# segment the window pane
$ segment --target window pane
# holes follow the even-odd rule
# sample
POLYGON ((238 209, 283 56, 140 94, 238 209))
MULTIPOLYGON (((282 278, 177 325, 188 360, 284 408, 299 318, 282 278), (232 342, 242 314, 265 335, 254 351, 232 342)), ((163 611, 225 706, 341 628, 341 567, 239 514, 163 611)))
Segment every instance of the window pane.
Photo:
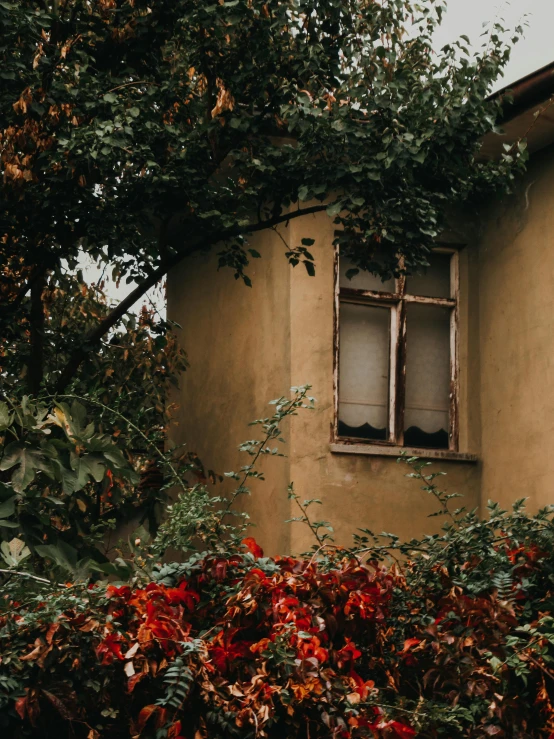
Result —
POLYGON ((407 349, 406 372, 405 425, 404 442, 406 446, 441 448, 448 448, 449 434, 450 358, 450 310, 437 306, 410 304, 407 308, 407 349))
POLYGON ((340 310, 339 410, 338 435, 366 439, 386 440, 388 436, 389 358, 390 350, 390 308, 341 303, 340 310))
POLYGON ((449 298, 451 296, 450 285, 450 267, 452 256, 451 254, 432 253, 429 257, 430 266, 426 269, 421 267, 421 273, 408 276, 406 282, 406 291, 408 294, 429 297, 449 298))
MULTIPOLYGON (((360 270, 357 275, 350 279, 346 277, 346 271, 357 268, 352 262, 345 257, 340 257, 339 261, 340 277, 339 281, 340 287, 363 290, 378 291, 395 293, 395 280, 392 278, 383 282, 380 276, 376 276, 371 272, 360 270)), ((379 255, 376 255, 375 259, 379 263, 381 262, 379 255)))

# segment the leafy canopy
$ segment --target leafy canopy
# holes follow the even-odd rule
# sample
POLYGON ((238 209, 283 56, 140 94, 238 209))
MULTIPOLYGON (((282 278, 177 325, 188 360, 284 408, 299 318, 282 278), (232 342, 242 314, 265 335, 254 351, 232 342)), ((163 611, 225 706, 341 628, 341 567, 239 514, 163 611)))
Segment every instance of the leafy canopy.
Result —
MULTIPOLYGON (((106 562, 105 551, 111 548, 104 535, 117 523, 147 521, 152 531, 159 523, 165 507, 163 449, 166 425, 174 410, 167 400, 168 389, 186 365, 183 352, 178 348, 169 323, 144 306, 138 316, 130 314, 89 357, 72 383, 72 396, 54 399, 42 391, 39 401, 24 394, 31 370, 38 362, 33 340, 33 319, 21 310, 0 337, 0 373, 4 400, 0 400, 0 540, 21 539, 32 557, 25 562, 43 575, 57 564, 74 571, 90 571, 90 562, 106 562)), ((45 384, 55 381, 73 349, 96 321, 109 313, 111 305, 100 286, 87 286, 78 275, 53 273, 40 295, 44 313, 39 335, 44 339, 40 357, 45 384)))
MULTIPOLYGON (((247 250, 248 234, 312 210, 327 210, 343 234, 337 237, 357 265, 386 272, 395 268, 400 254, 409 270, 425 262, 427 250, 442 226, 446 208, 490 187, 508 187, 522 152, 517 147, 495 163, 479 160, 480 138, 493 128, 501 102, 485 100, 507 61, 511 50, 499 25, 493 27, 482 50, 473 57, 462 40, 435 53, 430 42, 444 10, 443 0, 272 0, 222 0, 207 4, 189 0, 20 0, 0 4, 0 63, 1 158, 0 252, 13 283, 12 307, 16 307, 37 276, 68 260, 70 268, 81 251, 110 264, 118 275, 141 283, 134 296, 80 348, 60 383, 64 388, 86 354, 142 293, 190 251, 221 244, 221 265, 230 265, 240 277, 256 252, 247 250), (376 245, 383 246, 385 257, 375 261, 376 245)), ((309 244, 290 244, 286 254, 293 264, 301 260, 313 271, 309 244)))

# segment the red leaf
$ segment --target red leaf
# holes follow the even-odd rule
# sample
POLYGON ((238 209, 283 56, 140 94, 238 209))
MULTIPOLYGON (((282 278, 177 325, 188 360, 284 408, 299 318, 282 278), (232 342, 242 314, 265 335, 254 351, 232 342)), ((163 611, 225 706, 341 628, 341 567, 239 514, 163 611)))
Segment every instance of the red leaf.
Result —
POLYGON ((129 693, 131 693, 139 682, 146 677, 146 673, 141 672, 134 675, 128 680, 127 687, 129 693))
POLYGON ((96 648, 96 654, 99 659, 101 658, 101 665, 107 665, 113 662, 114 657, 117 657, 120 661, 124 659, 121 649, 122 644, 120 635, 112 633, 108 634, 96 648))
POLYGON ((154 704, 150 704, 142 709, 139 714, 137 727, 140 735, 148 721, 153 715, 157 714, 156 723, 155 722, 156 728, 160 728, 164 726, 167 720, 167 713, 166 709, 154 704))
POLYGON ((242 542, 254 556, 256 558, 260 558, 264 556, 263 550, 257 543, 253 537, 248 537, 244 539, 243 538, 242 542))
POLYGON ((410 739, 415 736, 416 732, 413 728, 409 726, 396 721, 392 721, 387 724, 387 728, 391 728, 394 732, 394 736, 400 739, 410 739))
POLYGON ((405 653, 414 647, 418 645, 421 641, 420 639, 416 638, 410 638, 406 640, 405 640, 403 649, 401 653, 405 653))
POLYGON ((117 587, 113 585, 109 585, 107 589, 106 593, 109 598, 117 597, 126 600, 130 598, 131 594, 131 590, 129 586, 125 586, 117 587))
POLYGON ((178 720, 169 727, 167 735, 167 739, 178 739, 181 731, 181 722, 182 721, 178 720))
POLYGON ((167 709, 159 707, 158 716, 156 722, 156 728, 161 728, 166 724, 167 718, 167 709))
POLYGON ((337 656, 339 661, 339 666, 350 663, 362 656, 362 653, 355 645, 351 640, 347 638, 346 641, 347 642, 345 646, 337 652, 337 656))
POLYGON ((59 629, 61 625, 59 622, 56 622, 51 624, 47 632, 46 636, 46 640, 49 645, 52 644, 52 641, 55 634, 59 629))
POLYGON ((27 706, 27 696, 23 696, 18 699, 15 704, 15 710, 22 720, 26 719, 25 718, 27 706))
POLYGON ((160 707, 156 705, 152 704, 146 706, 140 711, 138 719, 138 726, 139 734, 143 730, 147 722, 153 714, 159 711, 160 707))
POLYGON ((186 580, 185 580, 180 583, 178 588, 167 588, 165 591, 165 596, 168 602, 172 605, 182 603, 189 611, 193 611, 200 598, 197 592, 192 589, 190 589, 186 580))

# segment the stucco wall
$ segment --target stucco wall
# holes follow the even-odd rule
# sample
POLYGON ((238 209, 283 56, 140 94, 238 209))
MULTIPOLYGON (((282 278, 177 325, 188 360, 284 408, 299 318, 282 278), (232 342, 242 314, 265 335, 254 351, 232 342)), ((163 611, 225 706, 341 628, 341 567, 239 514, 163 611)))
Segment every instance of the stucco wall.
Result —
MULTIPOLYGON (((360 526, 410 537, 437 530, 440 520, 427 517, 435 508, 434 501, 406 476, 407 469, 393 458, 330 452, 330 433, 333 417, 333 222, 323 213, 291 221, 281 235, 296 246, 304 236, 315 238, 316 276, 310 278, 301 265, 292 270, 285 261, 283 242, 272 232, 257 235, 251 243, 262 255, 262 260, 253 260, 248 272, 254 281, 252 290, 235 281, 229 269, 216 273, 214 257, 191 258, 170 276, 168 283, 168 315, 182 325, 182 342, 188 353, 191 368, 185 373, 178 397, 181 408, 178 427, 173 432, 177 441, 187 441, 190 449, 200 454, 206 465, 222 473, 247 462, 236 453, 236 446, 253 432, 246 427, 247 421, 267 414, 266 401, 288 392, 289 385, 312 384, 318 410, 299 414, 285 431, 290 446, 288 459, 270 459, 265 483, 254 483, 255 493, 248 501, 248 510, 258 527, 254 534, 269 553, 300 551, 311 545, 310 532, 300 524, 284 524, 285 519, 297 514, 286 497, 286 485, 292 480, 301 498, 321 498, 324 504, 315 508, 316 517, 333 522, 339 543, 350 543, 352 533, 360 526)), ((460 438, 462 451, 480 452, 478 341, 467 338, 475 335, 478 295, 474 295, 470 311, 469 292, 478 284, 470 274, 477 264, 469 248, 461 260, 460 363, 461 367, 460 438)), ((466 496, 463 503, 471 508, 479 505, 480 464, 437 461, 434 468, 448 473, 443 485, 466 496)))
MULTIPOLYGON (((217 271, 217 256, 213 254, 191 257, 169 276, 167 288, 168 316, 180 324, 179 340, 187 352, 190 368, 183 374, 179 388, 172 399, 180 405, 177 420, 170 429, 173 440, 199 455, 206 468, 221 474, 239 469, 250 462, 250 458, 237 450, 238 444, 260 433, 248 426, 249 421, 272 414, 268 401, 287 392, 290 386, 290 326, 289 307, 290 273, 278 261, 271 258, 253 260, 249 273, 254 287, 249 288, 234 279, 231 269, 217 271)), ((286 493, 289 477, 289 459, 265 457, 263 462, 267 475, 267 482, 254 482, 255 494, 246 501, 250 514, 257 524, 256 535, 271 552, 290 550, 290 528, 281 524, 288 518, 289 504, 286 493)), ((265 251, 270 255, 278 253, 284 264, 283 244, 276 234, 269 232, 265 238, 265 251)), ((216 494, 230 490, 233 482, 226 480, 214 488, 216 494)))
POLYGON ((483 484, 483 500, 491 498, 507 506, 516 498, 529 497, 532 509, 554 503, 554 455, 552 451, 554 418, 554 147, 535 155, 523 180, 518 183, 516 194, 501 199, 482 215, 483 230, 479 251, 479 316, 481 343, 481 393, 483 484))
MULTIPOLYGON (((377 533, 385 531, 407 538, 435 531, 441 523, 437 518, 428 519, 428 515, 436 509, 434 501, 412 480, 404 477, 409 470, 393 458, 335 453, 330 452, 330 435, 333 417, 333 252, 330 246, 333 239, 334 224, 324 215, 315 215, 290 223, 291 239, 297 244, 303 236, 315 236, 316 276, 311 279, 304 271, 295 270, 291 277, 291 379, 294 385, 309 381, 318 400, 318 412, 300 415, 292 424, 291 476, 298 491, 305 497, 320 497, 324 503, 318 512, 322 518, 333 522, 339 543, 349 543, 353 531, 359 527, 367 527, 377 533)), ((461 281, 462 285, 460 327, 461 413, 460 444, 463 451, 478 452, 479 426, 468 407, 468 354, 472 361, 472 382, 476 382, 476 347, 469 353, 468 342, 467 258, 461 257, 461 281)), ((471 508, 478 505, 480 464, 436 460, 432 469, 446 471, 448 475, 440 481, 452 492, 461 492, 465 497, 463 504, 471 508)), ((312 543, 305 528, 296 527, 292 543, 295 551, 312 543)))

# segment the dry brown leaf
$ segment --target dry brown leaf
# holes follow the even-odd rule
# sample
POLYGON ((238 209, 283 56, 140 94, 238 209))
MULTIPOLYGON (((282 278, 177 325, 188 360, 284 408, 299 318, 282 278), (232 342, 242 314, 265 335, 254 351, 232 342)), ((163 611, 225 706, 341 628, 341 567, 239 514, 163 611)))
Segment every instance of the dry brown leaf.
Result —
POLYGON ((215 105, 211 112, 212 119, 224 112, 228 110, 232 111, 234 107, 235 101, 231 93, 226 89, 222 80, 218 78, 216 82, 218 87, 218 93, 215 105))

